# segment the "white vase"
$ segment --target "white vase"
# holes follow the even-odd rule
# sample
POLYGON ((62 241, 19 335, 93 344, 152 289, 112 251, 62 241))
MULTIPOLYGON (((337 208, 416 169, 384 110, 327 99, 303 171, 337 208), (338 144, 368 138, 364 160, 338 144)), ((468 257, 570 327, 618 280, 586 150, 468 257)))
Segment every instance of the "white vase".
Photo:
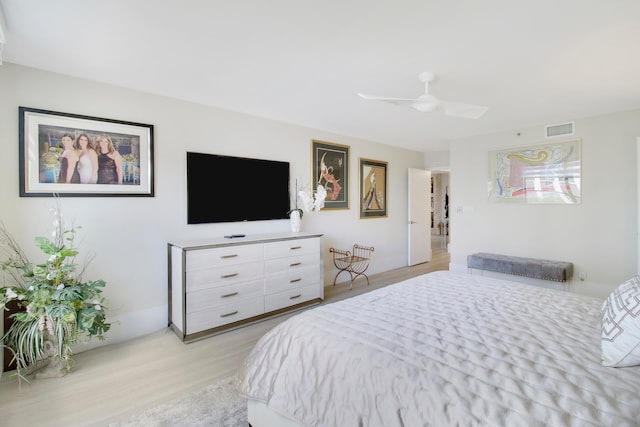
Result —
POLYGON ((290 214, 290 219, 291 231, 295 233, 296 233, 300 231, 301 223, 301 219, 300 212, 297 210, 293 210, 290 214))

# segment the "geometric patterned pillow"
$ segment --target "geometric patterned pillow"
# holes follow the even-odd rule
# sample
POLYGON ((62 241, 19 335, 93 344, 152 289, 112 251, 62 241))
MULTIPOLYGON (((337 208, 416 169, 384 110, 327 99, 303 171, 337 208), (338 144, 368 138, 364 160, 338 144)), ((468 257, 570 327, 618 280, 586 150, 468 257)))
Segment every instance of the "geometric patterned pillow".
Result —
POLYGON ((602 327, 601 337, 602 365, 613 367, 623 367, 640 365, 640 276, 636 276, 619 285, 608 297, 603 304, 601 316, 602 327))

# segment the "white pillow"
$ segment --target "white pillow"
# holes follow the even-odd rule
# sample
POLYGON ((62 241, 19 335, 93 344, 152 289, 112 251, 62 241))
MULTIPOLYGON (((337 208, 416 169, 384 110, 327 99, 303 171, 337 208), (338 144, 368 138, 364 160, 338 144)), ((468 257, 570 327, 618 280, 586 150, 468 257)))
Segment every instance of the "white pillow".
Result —
POLYGON ((602 365, 612 367, 624 367, 640 365, 640 276, 636 276, 619 285, 608 297, 603 304, 601 319, 602 323, 601 337, 602 365))

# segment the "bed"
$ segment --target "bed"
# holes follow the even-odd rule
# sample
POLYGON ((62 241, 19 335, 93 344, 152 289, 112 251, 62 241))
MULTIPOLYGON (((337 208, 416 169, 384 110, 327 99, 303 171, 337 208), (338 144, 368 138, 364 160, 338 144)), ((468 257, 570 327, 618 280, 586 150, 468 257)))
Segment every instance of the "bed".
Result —
MULTIPOLYGON (((639 363, 633 354, 640 346, 640 337, 624 337, 631 349, 626 360, 603 363, 604 333, 612 334, 611 343, 616 344, 620 334, 606 327, 602 315, 610 303, 620 304, 612 295, 605 303, 601 300, 571 293, 469 274, 441 271, 424 275, 354 297, 308 310, 281 323, 261 338, 238 372, 237 385, 240 392, 249 399, 249 422, 254 427, 273 425, 336 426, 457 426, 498 425, 521 426, 640 426, 640 366, 611 367, 639 363)), ((612 313, 612 319, 632 322, 640 331, 640 317, 630 317, 626 314, 612 313)), ((640 280, 636 280, 633 289, 640 290, 640 280)))

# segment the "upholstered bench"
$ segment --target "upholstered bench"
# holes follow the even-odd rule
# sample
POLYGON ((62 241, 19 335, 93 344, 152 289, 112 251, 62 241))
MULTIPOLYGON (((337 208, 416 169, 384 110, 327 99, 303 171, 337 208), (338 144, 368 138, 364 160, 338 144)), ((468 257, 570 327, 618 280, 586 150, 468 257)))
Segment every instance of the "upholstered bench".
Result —
POLYGON ((476 269, 540 279, 561 282, 565 282, 571 278, 573 273, 573 264, 569 262, 557 261, 486 253, 476 253, 467 256, 467 266, 469 270, 476 269))

